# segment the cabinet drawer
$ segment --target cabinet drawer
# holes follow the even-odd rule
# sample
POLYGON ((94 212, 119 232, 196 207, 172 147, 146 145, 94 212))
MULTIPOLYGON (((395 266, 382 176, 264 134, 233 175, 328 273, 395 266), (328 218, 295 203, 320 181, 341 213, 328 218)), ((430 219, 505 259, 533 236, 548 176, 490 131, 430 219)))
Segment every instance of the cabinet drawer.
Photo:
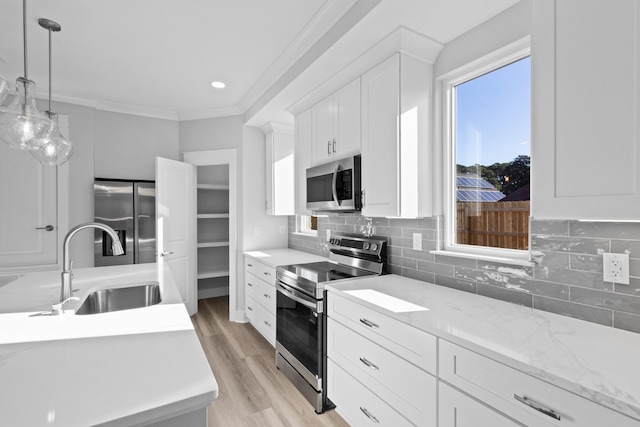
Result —
POLYGON ((252 324, 255 324, 256 316, 256 308, 257 304, 253 298, 247 295, 245 297, 245 313, 247 317, 252 324))
POLYGON ((522 427, 522 424, 518 423, 486 406, 472 398, 456 390, 444 383, 440 382, 438 387, 439 391, 439 396, 438 427, 475 427, 480 426, 503 427, 522 427))
POLYGON ((435 376, 436 370, 436 337, 376 311, 345 298, 333 292, 329 292, 327 299, 327 312, 329 316, 348 326, 357 333, 365 336, 383 347, 387 348, 435 376))
POLYGON ((251 276, 250 275, 247 285, 250 289, 250 293, 254 300, 270 312, 275 315, 276 301, 276 291, 275 287, 269 284, 264 281, 251 276))
POLYGON ((273 286, 275 286, 276 279, 276 275, 275 268, 267 265, 260 262, 257 262, 255 266, 254 274, 259 278, 265 281, 273 286))
POLYGON ((256 274, 258 262, 255 259, 245 256, 245 272, 248 273, 256 274))
POLYGON ((440 344, 440 378, 528 426, 598 426, 613 425, 621 427, 638 427, 638 421, 522 372, 441 339, 440 344))
POLYGON ((436 378, 397 355, 355 332, 329 317, 327 334, 328 350, 328 357, 347 370, 360 382, 415 424, 421 426, 434 426, 436 419, 436 378))
POLYGON ((369 426, 394 427, 413 426, 410 422, 353 377, 329 358, 327 377, 328 397, 336 406, 337 411, 351 426, 369 426))
POLYGON ((276 319, 275 314, 271 313, 265 309, 262 305, 258 304, 256 306, 256 314, 255 323, 252 323, 256 328, 265 338, 272 346, 275 346, 276 332, 276 319))

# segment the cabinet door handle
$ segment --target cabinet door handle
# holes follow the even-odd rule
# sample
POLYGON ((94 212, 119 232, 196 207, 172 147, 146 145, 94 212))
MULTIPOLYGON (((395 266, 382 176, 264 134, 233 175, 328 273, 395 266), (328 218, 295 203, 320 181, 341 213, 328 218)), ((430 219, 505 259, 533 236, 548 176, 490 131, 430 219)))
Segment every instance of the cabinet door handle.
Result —
POLYGON ((526 405, 537 411, 542 413, 559 421, 561 418, 554 410, 543 407, 542 405, 530 399, 525 396, 521 396, 514 394, 513 396, 517 401, 526 405))
POLYGON ((372 421, 375 423, 379 424, 379 420, 369 412, 366 408, 360 407, 361 412, 366 416, 372 421))
POLYGON ((378 329, 379 327, 379 325, 364 318, 362 318, 361 317, 360 322, 369 327, 373 329, 378 329))
POLYGON ((253 267, 253 264, 247 264, 248 267, 253 267))
POLYGON ((247 285, 250 287, 253 287, 253 284, 252 284, 248 282, 247 281, 247 285))
POLYGON ((264 323, 267 327, 271 327, 271 326, 270 322, 266 321, 264 321, 264 323))
POLYGON ((336 153, 336 140, 334 137, 333 141, 332 146, 333 153, 336 153))
POLYGON ((253 311, 253 308, 249 306, 247 307, 249 311, 253 311))
POLYGON ((360 357, 359 360, 366 366, 372 369, 373 370, 379 370, 379 367, 369 361, 365 358, 364 357, 360 357))
POLYGON ((55 228, 51 225, 46 225, 48 226, 41 227, 37 227, 34 229, 39 230, 53 231, 54 229, 55 228))
POLYGON ((365 191, 363 190, 361 190, 361 207, 364 207, 365 205, 365 191))
POLYGON ((170 255, 175 253, 172 251, 164 251, 159 255, 162 257, 163 257, 170 255))
POLYGON ((332 154, 331 147, 331 140, 329 140, 327 146, 327 151, 328 155, 331 155, 332 154))

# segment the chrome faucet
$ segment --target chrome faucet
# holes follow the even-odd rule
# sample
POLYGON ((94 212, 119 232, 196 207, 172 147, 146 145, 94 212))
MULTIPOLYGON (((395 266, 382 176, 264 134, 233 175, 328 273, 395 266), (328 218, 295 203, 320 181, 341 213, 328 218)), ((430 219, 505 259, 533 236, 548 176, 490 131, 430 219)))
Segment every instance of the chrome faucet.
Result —
POLYGON ((72 263, 69 256, 69 244, 72 237, 81 230, 89 228, 97 228, 105 231, 112 237, 112 247, 113 255, 120 255, 124 254, 124 250, 117 234, 114 229, 107 225, 95 222, 81 224, 76 226, 69 231, 65 237, 63 245, 63 270, 61 274, 61 293, 60 302, 63 302, 73 296, 72 283, 72 263))

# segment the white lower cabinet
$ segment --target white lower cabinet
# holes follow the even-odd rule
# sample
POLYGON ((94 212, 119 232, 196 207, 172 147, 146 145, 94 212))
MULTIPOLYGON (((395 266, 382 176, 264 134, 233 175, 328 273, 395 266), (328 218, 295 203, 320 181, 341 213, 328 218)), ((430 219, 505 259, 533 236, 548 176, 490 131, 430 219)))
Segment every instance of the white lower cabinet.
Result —
POLYGON ((264 337, 272 346, 275 346, 276 332, 275 333, 276 317, 276 295, 275 280, 276 276, 274 267, 262 263, 251 257, 245 255, 245 313, 250 322, 264 337))
POLYGON ((329 357, 328 362, 328 376, 327 380, 328 396, 336 406, 336 410, 352 427, 363 426, 386 426, 393 427, 414 426, 409 421, 373 392, 359 382, 344 369, 329 357))
MULTIPOLYGON (((626 427, 639 426, 638 421, 527 374, 465 348, 440 339, 439 350, 439 379, 448 383, 523 424, 530 427, 567 426, 575 427, 606 426, 626 427)), ((440 406, 447 405, 440 396, 440 406)))
POLYGON ((436 380, 435 376, 436 338, 431 335, 349 300, 333 294, 328 295, 327 352, 329 361, 328 372, 328 397, 336 406, 337 411, 354 426, 371 424, 392 426, 409 425, 431 427, 436 426, 436 380))
POLYGON ((438 388, 439 396, 438 427, 478 427, 482 426, 491 427, 521 427, 523 425, 512 420, 479 402, 467 395, 440 381, 438 388))

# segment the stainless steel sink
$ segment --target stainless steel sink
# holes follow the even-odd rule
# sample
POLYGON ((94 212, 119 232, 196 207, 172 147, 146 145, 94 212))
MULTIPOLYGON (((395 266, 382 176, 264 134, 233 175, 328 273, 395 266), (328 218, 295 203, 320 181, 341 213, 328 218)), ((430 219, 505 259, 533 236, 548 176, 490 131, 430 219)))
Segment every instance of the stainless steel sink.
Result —
POLYGON ((96 314, 138 308, 151 306, 161 302, 160 288, 158 282, 151 282, 140 285, 97 290, 89 294, 80 306, 76 309, 75 314, 79 315, 96 314))

